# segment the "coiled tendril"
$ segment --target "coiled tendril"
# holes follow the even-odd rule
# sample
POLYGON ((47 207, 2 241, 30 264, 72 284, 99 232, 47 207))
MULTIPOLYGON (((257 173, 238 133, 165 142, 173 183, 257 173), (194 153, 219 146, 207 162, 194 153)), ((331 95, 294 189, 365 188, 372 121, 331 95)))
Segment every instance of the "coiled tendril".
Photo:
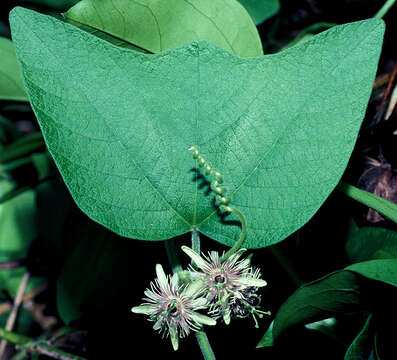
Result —
POLYGON ((242 228, 242 231, 239 239, 231 249, 222 256, 220 260, 223 261, 225 260, 240 248, 245 238, 246 234, 246 221, 244 215, 240 211, 233 207, 229 205, 231 198, 230 196, 225 196, 226 191, 227 193, 227 188, 220 186, 223 182, 223 178, 221 174, 218 170, 212 168, 211 164, 207 161, 205 156, 202 153, 201 155, 199 146, 192 146, 187 150, 193 151, 193 159, 197 159, 199 167, 204 168, 204 172, 206 176, 215 175, 216 180, 212 181, 210 185, 211 190, 216 193, 216 200, 221 203, 219 207, 221 211, 226 212, 232 212, 237 215, 240 219, 242 228))

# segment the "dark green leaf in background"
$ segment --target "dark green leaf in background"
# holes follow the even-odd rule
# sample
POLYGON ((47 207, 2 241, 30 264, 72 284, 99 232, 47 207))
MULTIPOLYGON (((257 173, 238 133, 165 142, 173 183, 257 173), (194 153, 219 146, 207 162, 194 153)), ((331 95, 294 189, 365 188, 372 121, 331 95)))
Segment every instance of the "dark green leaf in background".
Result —
POLYGON ((121 238, 95 223, 86 221, 74 231, 76 246, 69 255, 57 283, 57 302, 59 314, 64 322, 68 324, 85 314, 97 312, 99 317, 102 309, 107 306, 116 306, 120 296, 126 294, 131 283, 129 280, 130 276, 128 269, 129 252, 126 246, 128 239, 121 238))
POLYGON ((349 266, 342 270, 334 272, 322 278, 302 286, 284 302, 278 311, 275 318, 271 334, 267 333, 259 343, 258 347, 268 346, 273 344, 269 341, 270 335, 275 341, 292 327, 301 324, 305 324, 335 316, 366 310, 362 307, 363 301, 361 294, 362 284, 360 281, 360 276, 375 281, 366 283, 366 286, 370 287, 378 282, 390 285, 397 287, 397 260, 391 259, 386 259, 382 260, 371 260, 349 266))
MULTIPOLYGON (((8 202, 0 205, 0 262, 19 260, 23 258, 27 255, 28 247, 37 234, 35 223, 36 216, 35 201, 35 195, 34 191, 27 191, 8 202)), ((0 291, 5 290, 9 292, 14 297, 26 268, 18 268, 16 269, 2 269, 0 272, 0 291)), ((14 186, 6 180, 0 180, 0 196, 7 192, 14 186)), ((32 289, 40 280, 31 277, 28 289, 32 289)))
POLYGON ((364 326, 352 343, 349 347, 345 355, 344 360, 358 360, 371 359, 371 354, 373 351, 374 340, 373 317, 372 315, 369 315, 367 320, 364 326))
MULTIPOLYGON (((207 42, 194 43, 156 55, 148 55, 116 47, 61 21, 17 7, 11 17, 13 36, 34 110, 40 123, 48 146, 76 202, 92 218, 121 235, 146 240, 164 240, 189 231, 195 227, 208 236, 224 244, 233 245, 240 233, 238 223, 225 226, 217 215, 212 196, 196 177, 196 165, 186 148, 198 144, 216 169, 222 172, 234 205, 244 213, 248 223, 248 236, 244 246, 254 248, 270 245, 283 239, 310 219, 334 188, 344 170, 353 147, 371 90, 382 41, 384 26, 380 20, 369 20, 336 27, 300 45, 277 54, 243 60, 207 42)), ((225 224, 236 218, 228 216, 225 224)))
POLYGON ((263 22, 274 15, 279 11, 280 7, 279 0, 238 0, 245 8, 248 12, 252 18, 255 24, 257 25, 263 22))
POLYGON ((18 65, 13 44, 10 40, 6 38, 0 37, 0 100, 5 100, 28 101, 27 95, 25 91, 21 76, 20 70, 18 65))
POLYGON ((395 231, 387 229, 375 227, 364 227, 360 228, 353 223, 350 227, 346 245, 346 252, 352 262, 359 262, 372 259, 397 259, 397 234, 395 231))
POLYGON ((156 53, 176 47, 192 41, 206 40, 212 42, 234 54, 243 57, 252 57, 262 55, 262 47, 259 35, 247 12, 234 0, 169 0, 165 1, 159 0, 142 0, 138 1, 132 0, 82 0, 64 14, 66 19, 70 19, 103 31, 148 51, 156 53))
POLYGON ((38 4, 36 5, 40 6, 44 6, 50 9, 59 11, 63 11, 68 9, 77 3, 80 0, 22 0, 22 2, 38 4))

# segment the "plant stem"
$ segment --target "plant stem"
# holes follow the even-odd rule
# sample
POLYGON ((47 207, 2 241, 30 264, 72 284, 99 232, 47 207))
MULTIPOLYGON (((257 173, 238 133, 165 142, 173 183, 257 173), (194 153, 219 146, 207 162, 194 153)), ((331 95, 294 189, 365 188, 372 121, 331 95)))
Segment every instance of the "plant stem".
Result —
POLYGON ((380 19, 384 18, 383 17, 388 11, 395 2, 397 0, 387 0, 379 11, 375 14, 374 18, 380 19))
POLYGON ((224 209, 227 211, 233 212, 235 214, 240 218, 242 230, 241 233, 239 240, 235 243, 233 247, 223 255, 220 259, 221 262, 225 260, 238 250, 241 246, 245 238, 247 230, 246 225, 246 221, 244 215, 238 210, 237 209, 230 206, 226 206, 224 209))
MULTIPOLYGON (((213 352, 207 337, 202 327, 202 330, 195 332, 195 335, 202 353, 204 360, 215 360, 215 356, 213 352)), ((177 255, 177 249, 174 240, 170 239, 165 242, 166 249, 169 262, 174 272, 182 271, 182 267, 178 256, 177 255)), ((194 242, 195 246, 200 246, 200 240, 198 231, 194 230, 192 232, 192 247, 194 242)))
POLYGON ((206 333, 202 330, 195 333, 196 338, 204 358, 205 359, 211 360, 215 360, 215 356, 213 351, 209 343, 206 333))
POLYGON ((168 259, 168 260, 173 272, 176 273, 182 271, 182 267, 179 259, 177 253, 177 249, 176 247, 173 239, 169 239, 164 242, 168 259))
POLYGON ((19 259, 15 260, 12 260, 0 262, 0 270, 7 269, 14 269, 19 268, 25 266, 26 260, 27 259, 19 259))
POLYGON ((376 195, 360 189, 354 186, 344 182, 340 181, 336 188, 339 191, 359 202, 373 209, 382 215, 394 222, 397 223, 397 205, 391 202, 376 195))
POLYGON ((19 345, 23 350, 35 352, 46 355, 55 359, 62 360, 86 360, 85 358, 67 353, 54 347, 41 342, 36 342, 31 338, 8 331, 0 327, 0 337, 14 344, 19 345))
POLYGON ((200 236, 199 232, 195 229, 193 229, 191 233, 191 246, 192 250, 196 252, 198 254, 200 254, 201 249, 200 248, 200 236))

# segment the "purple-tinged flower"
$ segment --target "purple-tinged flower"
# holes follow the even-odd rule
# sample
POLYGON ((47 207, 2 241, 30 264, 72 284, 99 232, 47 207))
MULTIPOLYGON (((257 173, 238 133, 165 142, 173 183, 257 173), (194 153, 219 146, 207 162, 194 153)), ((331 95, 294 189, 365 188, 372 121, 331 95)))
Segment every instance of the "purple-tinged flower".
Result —
POLYGON ((216 318, 222 317, 225 323, 229 325, 231 317, 246 317, 251 313, 257 326, 255 314, 261 317, 267 313, 257 309, 260 301, 260 297, 257 293, 258 288, 267 285, 266 280, 260 279, 261 275, 259 269, 251 268, 249 259, 238 260, 247 249, 241 249, 222 262, 218 253, 214 251, 210 252, 208 256, 201 256, 188 247, 183 246, 182 249, 193 261, 198 266, 199 270, 191 268, 193 278, 201 279, 202 289, 210 305, 210 309, 209 314, 216 318))
POLYGON ((149 320, 155 322, 153 329, 159 331, 164 336, 170 336, 174 350, 178 350, 178 338, 187 336, 191 330, 195 331, 200 330, 202 324, 209 325, 215 325, 216 321, 214 319, 201 314, 195 311, 208 308, 208 300, 202 296, 201 284, 195 281, 191 282, 186 285, 179 285, 178 275, 166 276, 161 265, 157 263, 156 268, 157 279, 150 283, 150 289, 146 289, 144 293, 147 297, 143 298, 145 302, 139 306, 134 307, 130 310, 135 313, 144 314, 149 316, 149 320))

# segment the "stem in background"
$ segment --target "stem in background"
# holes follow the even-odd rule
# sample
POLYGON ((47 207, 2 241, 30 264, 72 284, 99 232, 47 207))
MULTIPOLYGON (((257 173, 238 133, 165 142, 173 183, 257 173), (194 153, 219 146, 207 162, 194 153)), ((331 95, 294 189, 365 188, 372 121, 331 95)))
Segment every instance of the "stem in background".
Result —
MULTIPOLYGON (((17 317, 19 309, 23 301, 24 294, 30 277, 30 273, 26 271, 22 279, 17 292, 11 312, 7 320, 5 330, 7 331, 11 331, 15 324, 17 317)), ((5 359, 5 356, 7 344, 7 340, 3 339, 0 344, 0 358, 1 360, 5 359)))
POLYGON ((380 19, 384 18, 383 17, 388 11, 395 2, 397 0, 387 0, 379 11, 375 14, 374 18, 380 19))
POLYGON ((7 269, 14 269, 19 268, 25 266, 26 260, 27 259, 18 259, 16 260, 12 260, 8 261, 0 262, 0 270, 7 269))
POLYGON ((177 250, 173 239, 169 239, 164 242, 168 259, 173 272, 177 273, 183 270, 179 259, 177 254, 177 250))
POLYGON ((11 332, 4 329, 0 328, 0 337, 11 343, 15 344, 26 351, 31 352, 36 352, 50 357, 55 359, 62 360, 86 360, 85 358, 67 353, 54 347, 41 342, 36 342, 32 339, 28 337, 11 332))
MULTIPOLYGON (((195 332, 195 335, 202 353, 204 360, 215 360, 215 356, 213 352, 207 337, 202 327, 202 330, 195 332)), ((178 259, 175 243, 173 239, 169 240, 165 241, 166 250, 170 264, 174 272, 176 271, 174 269, 181 269, 175 272, 183 270, 179 259, 178 259)), ((200 241, 199 234, 196 230, 192 230, 196 232, 194 235, 192 231, 192 247, 193 245, 193 236, 196 245, 200 246, 200 241)))
POLYGON ((246 221, 244 216, 240 211, 235 208, 228 206, 224 206, 223 210, 227 211, 232 212, 238 216, 240 218, 242 230, 241 233, 239 240, 235 243, 233 247, 223 255, 220 259, 221 262, 225 260, 238 250, 241 246, 245 238, 247 230, 246 221))
POLYGON ((354 186, 344 182, 340 181, 336 188, 339 191, 359 202, 373 209, 382 215, 394 222, 397 223, 397 205, 391 202, 376 195, 360 189, 354 186))

